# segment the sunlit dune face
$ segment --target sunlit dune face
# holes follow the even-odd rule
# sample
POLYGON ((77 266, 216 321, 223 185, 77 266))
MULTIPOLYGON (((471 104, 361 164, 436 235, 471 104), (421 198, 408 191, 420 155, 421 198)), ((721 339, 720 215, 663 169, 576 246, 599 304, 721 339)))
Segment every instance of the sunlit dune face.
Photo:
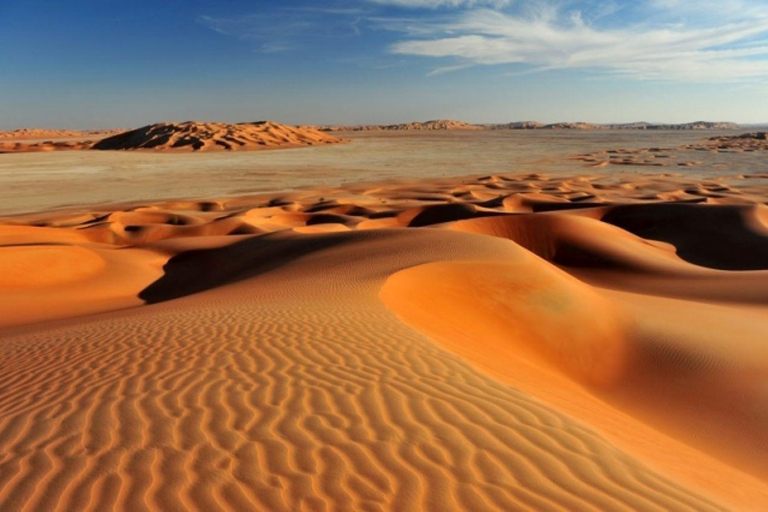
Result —
POLYGON ((621 318, 608 302, 577 281, 531 257, 525 262, 476 265, 472 263, 436 263, 400 272, 389 279, 383 292, 384 301, 399 314, 430 332, 438 333, 444 329, 452 329, 459 332, 470 332, 478 344, 488 345, 477 349, 497 350, 538 360, 543 364, 554 365, 578 380, 593 385, 609 385, 623 377, 629 351, 621 318))
POLYGON ((0 247, 0 266, 4 269, 0 276, 0 288, 29 288, 53 286, 85 279, 96 274, 105 267, 105 262, 99 255, 84 248, 73 246, 41 246, 0 247))

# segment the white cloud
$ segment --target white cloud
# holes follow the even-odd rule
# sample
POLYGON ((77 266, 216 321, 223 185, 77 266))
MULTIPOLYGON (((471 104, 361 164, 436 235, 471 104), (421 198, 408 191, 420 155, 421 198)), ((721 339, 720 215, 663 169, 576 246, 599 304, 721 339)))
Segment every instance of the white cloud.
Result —
MULTIPOLYGON (((468 10, 450 20, 420 21, 401 29, 408 37, 390 48, 396 54, 455 59, 453 63, 441 64, 440 71, 470 65, 522 64, 535 69, 589 69, 643 79, 727 82, 768 78, 768 7, 765 3, 743 0, 698 0, 694 2, 675 0, 647 0, 643 5, 643 16, 625 16, 624 23, 596 24, 606 13, 569 9, 574 3, 553 0, 530 3, 515 15, 484 8, 468 10), (626 19, 642 20, 631 24, 626 19)), ((608 12, 609 16, 621 10, 615 7, 608 12)), ((581 2, 583 9, 590 6, 590 2, 581 2)))
POLYGON ((197 21, 208 28, 226 36, 234 37, 254 46, 257 51, 267 54, 294 51, 311 45, 344 38, 359 37, 361 33, 360 25, 363 20, 363 9, 315 8, 284 8, 237 16, 216 16, 204 15, 198 16, 197 21))

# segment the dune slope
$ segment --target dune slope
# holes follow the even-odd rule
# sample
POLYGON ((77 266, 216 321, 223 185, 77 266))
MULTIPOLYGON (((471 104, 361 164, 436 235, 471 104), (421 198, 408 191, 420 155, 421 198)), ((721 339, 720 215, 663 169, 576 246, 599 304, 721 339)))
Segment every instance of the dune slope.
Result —
POLYGON ((298 128, 267 121, 262 122, 230 124, 222 123, 202 123, 190 121, 182 123, 160 123, 143 127, 100 140, 92 148, 96 150, 132 150, 137 149, 206 151, 217 150, 240 150, 306 146, 337 143, 342 140, 310 128, 298 128))
POLYGON ((0 262, 7 270, 0 283, 0 510, 760 510, 768 500, 768 424, 763 391, 767 381, 768 267, 759 257, 768 245, 764 211, 767 191, 750 181, 600 176, 569 178, 529 175, 388 183, 235 198, 217 198, 29 215, 0 223, 0 262), (712 248, 726 232, 736 233, 753 256, 734 256, 712 248), (698 218, 711 227, 711 245, 704 229, 692 229, 698 218), (662 230, 647 230, 669 216, 662 230), (717 202, 707 195, 718 187, 717 202))
MULTIPOLYGON (((301 508, 471 510, 542 509, 560 507, 585 510, 662 509, 717 510, 716 503, 660 476, 622 453, 599 435, 530 396, 495 382, 404 326, 375 299, 383 277, 401 268, 429 261, 430 253, 441 258, 479 258, 490 252, 499 258, 515 255, 513 244, 451 233, 385 232, 312 236, 293 242, 299 252, 319 238, 334 237, 334 246, 266 273, 257 266, 230 286, 141 309, 5 337, 3 358, 12 370, 4 374, 2 452, 9 455, 3 466, 1 504, 9 510, 26 504, 34 509, 189 508, 208 510, 296 510, 301 508), (402 251, 392 256, 384 250, 393 245, 402 251), (40 388, 40 382, 57 382, 55 388, 40 388)), ((223 265, 259 252, 272 239, 244 242, 254 247, 227 248, 221 255, 223 265)))

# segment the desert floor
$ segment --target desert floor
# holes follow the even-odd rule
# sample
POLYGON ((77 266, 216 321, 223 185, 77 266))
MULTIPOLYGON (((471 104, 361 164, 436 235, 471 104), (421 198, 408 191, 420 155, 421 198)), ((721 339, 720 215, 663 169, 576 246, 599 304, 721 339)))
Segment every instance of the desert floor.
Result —
MULTIPOLYGON (((476 162, 487 149, 496 172, 447 163, 435 150, 414 159, 433 162, 423 174, 375 152, 365 161, 354 144, 248 155, 99 155, 90 160, 80 153, 0 155, 0 181, 24 192, 18 198, 3 187, 6 212, 0 230, 0 510, 398 510, 765 510, 768 497, 768 174, 747 155, 717 175, 724 155, 713 154, 691 170, 649 168, 588 169, 580 162, 559 162, 549 172, 507 171, 514 163, 490 143, 475 150, 476 162), (217 185, 256 160, 267 163, 246 181, 217 185), (326 175, 309 172, 335 158, 326 175), (29 188, 38 172, 39 195, 29 188)), ((382 136, 368 144, 396 144, 382 136)))
MULTIPOLYGON (((262 151, 219 153, 179 154, 145 151, 82 151, 0 154, 0 216, 54 209, 70 209, 82 206, 186 198, 238 196, 258 192, 278 193, 296 189, 401 179, 456 177, 485 174, 554 172, 564 176, 576 176, 591 172, 591 165, 575 157, 610 150, 635 150, 659 147, 675 148, 732 132, 670 131, 615 131, 593 132, 571 131, 501 131, 444 132, 336 133, 341 137, 352 139, 353 143, 286 151, 262 151)), ((768 173, 768 162, 762 153, 730 153, 683 151, 675 149, 656 162, 656 166, 612 166, 611 175, 646 173, 680 173, 689 177, 705 178, 728 175, 768 173), (683 168, 676 164, 696 164, 683 168)))

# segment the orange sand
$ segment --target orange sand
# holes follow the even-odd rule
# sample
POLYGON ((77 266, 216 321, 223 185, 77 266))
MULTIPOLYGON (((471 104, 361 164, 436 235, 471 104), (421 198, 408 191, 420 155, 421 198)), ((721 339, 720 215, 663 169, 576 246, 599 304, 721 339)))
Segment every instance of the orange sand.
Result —
POLYGON ((0 139, 7 140, 64 139, 75 139, 102 138, 123 132, 124 130, 115 129, 107 130, 90 130, 84 131, 80 130, 58 129, 46 129, 22 128, 20 129, 5 131, 0 131, 0 139))
MULTIPOLYGON (((162 151, 166 150, 181 151, 250 150, 265 149, 292 148, 344 142, 344 140, 308 127, 294 127, 268 121, 263 122, 230 124, 224 123, 203 123, 191 121, 182 123, 158 123, 133 130, 116 133, 106 132, 102 133, 94 132, 90 135, 103 135, 90 140, 60 141, 49 141, 33 143, 19 142, 0 142, 0 153, 13 153, 70 150, 151 150, 162 151)), ((31 138, 32 134, 39 134, 45 130, 24 130, 18 139, 31 138)), ((76 132, 61 132, 68 135, 58 135, 72 138, 76 132)), ((4 132, 10 134, 5 138, 13 138, 14 132, 4 132)))
POLYGON ((0 226, 0 361, 0 510, 762 510, 768 502, 768 411, 764 393, 768 376, 768 189, 755 177, 698 181, 666 176, 587 176, 566 179, 530 174, 405 182, 235 198, 196 200, 40 214, 5 219, 0 226))

